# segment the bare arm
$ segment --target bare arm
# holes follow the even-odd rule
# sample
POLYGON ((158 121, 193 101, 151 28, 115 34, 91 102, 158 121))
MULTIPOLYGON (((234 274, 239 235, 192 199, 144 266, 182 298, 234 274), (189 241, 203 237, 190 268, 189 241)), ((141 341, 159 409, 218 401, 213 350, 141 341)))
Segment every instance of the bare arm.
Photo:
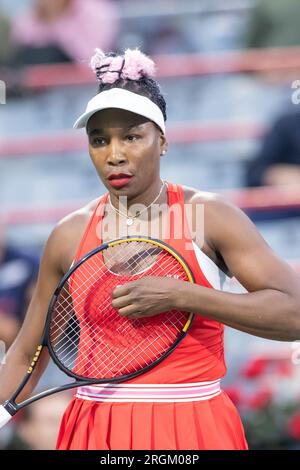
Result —
MULTIPOLYGON (((16 389, 25 374, 40 341, 43 330, 46 315, 49 302, 57 284, 63 273, 61 269, 61 227, 54 230, 49 238, 45 248, 41 262, 37 285, 31 301, 22 327, 17 337, 8 351, 5 361, 0 370, 0 403, 9 398, 16 389)), ((45 349, 26 388, 20 397, 21 399, 25 399, 32 391, 48 362, 48 354, 45 349)))
MULTIPOLYGON (((52 232, 46 244, 42 258, 37 283, 23 325, 17 337, 8 351, 5 362, 0 369, 0 403, 8 399, 18 387, 24 376, 40 342, 42 334, 50 300, 60 280, 70 267, 81 239, 92 214, 99 200, 95 199, 82 208, 70 214, 62 220, 52 232)), ((49 357, 47 349, 44 349, 28 383, 17 401, 22 401, 30 395, 47 365, 49 357)))
POLYGON ((300 338, 300 280, 297 274, 282 260, 278 258, 261 236, 254 225, 245 214, 235 207, 218 199, 207 202, 206 208, 205 229, 213 249, 221 254, 231 272, 249 292, 241 294, 223 292, 194 285, 184 286, 183 291, 177 294, 180 308, 190 311, 198 312, 205 316, 223 323, 236 329, 267 338, 285 341, 292 341, 300 338))

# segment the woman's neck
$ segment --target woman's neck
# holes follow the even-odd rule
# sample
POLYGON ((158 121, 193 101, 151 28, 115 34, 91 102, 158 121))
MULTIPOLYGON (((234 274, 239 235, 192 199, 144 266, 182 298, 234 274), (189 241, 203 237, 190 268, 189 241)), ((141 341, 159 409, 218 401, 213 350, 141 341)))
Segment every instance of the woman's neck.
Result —
POLYGON ((132 197, 122 196, 118 197, 110 193, 110 200, 113 206, 121 211, 126 212, 130 212, 130 207, 139 204, 145 206, 145 208, 153 204, 159 204, 166 201, 166 194, 167 190, 166 185, 159 177, 159 180, 157 181, 143 192, 139 194, 132 197))

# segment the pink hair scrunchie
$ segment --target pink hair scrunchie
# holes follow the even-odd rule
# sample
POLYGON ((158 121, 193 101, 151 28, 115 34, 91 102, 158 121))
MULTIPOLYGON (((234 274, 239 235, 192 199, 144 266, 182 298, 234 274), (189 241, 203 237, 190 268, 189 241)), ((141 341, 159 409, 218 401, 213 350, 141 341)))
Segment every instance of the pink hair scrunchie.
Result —
POLYGON ((132 50, 128 49, 125 51, 124 56, 114 56, 116 57, 106 56, 102 50, 97 48, 94 55, 91 59, 90 64, 98 79, 102 83, 114 84, 113 83, 120 78, 132 80, 137 80, 143 77, 146 78, 153 78, 155 75, 156 69, 153 61, 139 50, 137 49, 132 50))

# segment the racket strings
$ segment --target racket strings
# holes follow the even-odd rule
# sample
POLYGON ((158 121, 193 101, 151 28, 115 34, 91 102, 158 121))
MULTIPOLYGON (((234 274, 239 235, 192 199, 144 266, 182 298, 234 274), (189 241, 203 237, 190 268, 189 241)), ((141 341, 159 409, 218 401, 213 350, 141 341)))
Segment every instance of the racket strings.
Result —
MULTIPOLYGON (((126 335, 126 331, 127 333, 126 328, 127 327, 123 328, 123 337, 125 332, 125 337, 126 335)), ((155 344, 153 341, 152 348, 155 344)), ((117 359, 120 359, 120 355, 119 358, 117 359)), ((73 329, 72 332, 74 331, 73 329)), ((61 352, 60 350, 59 352, 61 352)), ((69 365, 68 363, 67 365, 69 365)), ((128 328, 127 329, 128 331, 128 328)), ((130 330, 129 331, 130 333, 130 330)))
POLYGON ((147 318, 130 320, 120 316, 117 310, 112 307, 112 291, 116 286, 148 275, 155 276, 168 276, 183 280, 188 280, 187 274, 181 264, 169 252, 148 242, 135 242, 131 241, 107 248, 104 252, 98 252, 78 267, 61 291, 54 306, 50 329, 50 341, 54 352, 61 363, 68 369, 80 376, 98 379, 108 379, 114 376, 130 374, 146 366, 163 355, 175 341, 187 320, 187 314, 175 310, 147 318))
MULTIPOLYGON (((135 358, 135 353, 137 348, 144 347, 144 354, 147 354, 147 346, 149 349, 149 338, 153 336, 153 341, 151 344, 151 350, 155 349, 155 341, 158 341, 157 335, 153 334, 151 336, 152 329, 148 328, 147 334, 143 333, 145 337, 142 343, 140 340, 135 349, 132 342, 130 345, 131 353, 135 358)), ((122 332, 122 334, 129 337, 131 330, 130 325, 119 325, 117 330, 122 332)), ((74 350, 73 353, 66 354, 64 358, 65 363, 68 368, 70 367, 73 361, 74 357, 74 350)), ((56 352, 60 357, 62 353, 66 353, 65 341, 63 341, 61 346, 56 345, 56 352)), ((116 361, 120 361, 124 357, 127 355, 127 351, 124 347, 123 352, 118 356, 116 356, 116 361)), ((111 348, 106 356, 110 367, 114 364, 111 361, 111 355, 112 351, 111 348)), ((159 338, 161 343, 162 341, 165 345, 165 347, 169 347, 169 342, 165 341, 165 335, 159 338)), ((104 344, 103 352, 104 354, 103 360, 102 367, 104 367, 105 361, 105 348, 106 344, 104 344)), ((78 338, 74 341, 72 336, 72 344, 77 345, 78 338)), ((133 320, 133 325, 139 323, 138 320, 133 320)), ((73 328, 71 331, 72 334, 78 334, 73 328)), ((166 329, 170 331, 169 326, 166 322, 166 329)), ((89 352, 91 352, 93 348, 89 347, 89 352)), ((111 340, 112 335, 108 336, 111 340)), ((123 344, 121 346, 126 346, 126 344, 123 344)), ((183 316, 183 321, 185 318, 183 316)), ((157 347, 157 352, 159 350, 157 347)), ((108 372, 109 367, 107 367, 108 372)), ((128 337, 127 342, 128 344, 128 337)), ((168 319, 171 320, 171 318, 168 319)), ((106 337, 107 340, 107 334, 106 337)), ((69 346, 69 344, 66 345, 69 346)))
MULTIPOLYGON (((126 328, 124 331, 126 332, 126 328)), ((154 344, 154 343, 153 342, 153 344, 154 344)))
MULTIPOLYGON (((130 333, 131 328, 130 327, 131 325, 129 321, 125 327, 122 323, 122 336, 120 338, 121 342, 123 337, 127 338, 126 337, 126 333, 130 333)), ((151 332, 149 328, 147 329, 150 331, 147 331, 145 336, 150 334, 149 333, 151 332)), ((108 315, 106 318, 108 320, 110 319, 108 315)), ((164 339, 164 336, 162 336, 161 339, 164 339)), ((169 323, 171 319, 172 318, 169 318, 169 323)), ((168 327, 168 324, 165 325, 168 327)), ((106 307, 104 304, 104 308, 106 307)), ((136 333, 134 330, 134 334, 136 333)), ((140 322, 135 322, 138 323, 140 322)), ((147 328, 147 323, 146 326, 147 328)), ((114 321, 114 318, 113 319, 114 321)), ((176 321, 176 318, 175 319, 176 321)), ((119 327, 120 329, 120 326, 119 327)))

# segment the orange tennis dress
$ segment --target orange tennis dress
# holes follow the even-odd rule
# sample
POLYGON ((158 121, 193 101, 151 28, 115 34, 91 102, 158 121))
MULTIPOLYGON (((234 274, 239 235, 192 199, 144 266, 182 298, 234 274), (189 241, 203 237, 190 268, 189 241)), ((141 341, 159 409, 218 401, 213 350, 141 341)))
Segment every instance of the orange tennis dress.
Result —
MULTIPOLYGON (((62 421, 57 442, 57 449, 64 450, 218 450, 244 450, 248 448, 239 414, 230 399, 221 388, 220 382, 226 371, 224 356, 224 328, 222 324, 197 314, 187 335, 170 355, 155 367, 144 374, 128 381, 118 384, 105 384, 80 387, 65 412, 62 421)), ((216 275, 218 269, 195 244, 191 237, 184 208, 184 194, 181 186, 166 181, 168 192, 168 203, 169 209, 174 203, 181 206, 184 228, 183 237, 177 237, 173 211, 169 210, 169 239, 165 241, 180 253, 192 270, 197 284, 210 288, 221 288, 216 275)), ((104 209, 108 196, 108 192, 100 200, 91 218, 78 250, 75 261, 102 243, 100 237, 104 209)))

